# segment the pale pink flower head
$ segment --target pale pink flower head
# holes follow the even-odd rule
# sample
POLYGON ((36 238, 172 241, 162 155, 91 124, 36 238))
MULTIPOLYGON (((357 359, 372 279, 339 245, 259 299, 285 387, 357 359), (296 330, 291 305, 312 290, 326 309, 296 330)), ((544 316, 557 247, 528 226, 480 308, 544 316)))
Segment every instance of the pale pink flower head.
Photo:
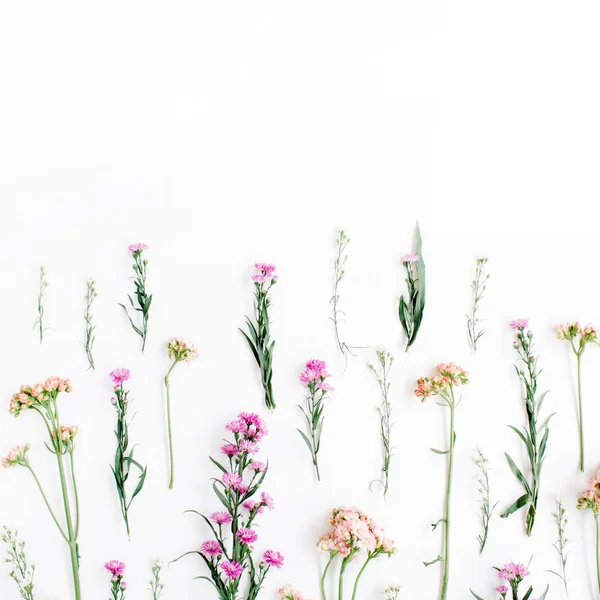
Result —
POLYGON ((118 578, 123 576, 126 566, 123 562, 115 560, 111 560, 104 564, 105 568, 108 572, 112 574, 114 580, 118 579, 118 578))
POLYGON ((265 492, 261 492, 261 499, 260 503, 266 507, 271 511, 275 509, 275 505, 274 501, 272 497, 269 493, 265 492))
POLYGON ((419 397, 423 401, 429 397, 439 395, 445 396, 449 393, 452 386, 460 386, 468 383, 468 373, 461 367, 454 363, 440 363, 437 367, 439 374, 431 377, 424 377, 417 380, 417 387, 414 391, 415 396, 419 397))
POLYGON ((200 548, 200 552, 206 556, 212 558, 216 556, 219 556, 223 554, 223 550, 220 543, 216 540, 210 540, 202 543, 200 548))
POLYGON ((233 490, 238 490, 242 484, 242 477, 236 473, 227 472, 222 475, 222 481, 226 488, 235 489, 233 490))
POLYGON ((243 412, 239 414, 237 419, 227 424, 225 428, 237 436, 241 435, 245 439, 250 442, 258 442, 264 438, 268 433, 268 429, 266 424, 262 418, 256 414, 252 413, 245 413, 243 412))
POLYGON ((66 379, 56 376, 49 377, 42 385, 43 390, 49 393, 60 392, 67 392, 67 393, 71 391, 71 383, 70 379, 66 379))
POLYGON ((130 370, 126 368, 122 367, 116 369, 108 374, 112 380, 114 389, 120 388, 123 384, 125 382, 129 380, 131 376, 130 370))
POLYGON ((235 444, 229 443, 225 443, 221 448, 221 453, 229 457, 233 457, 238 455, 240 451, 237 445, 235 444))
POLYGON ((139 243, 132 244, 128 246, 129 251, 133 253, 140 252, 141 252, 148 249, 148 245, 144 243, 138 242, 139 243))
POLYGON ((496 592, 497 592, 501 594, 506 594, 509 590, 509 588, 507 586, 503 585, 499 585, 498 587, 497 585, 496 592))
POLYGON ((227 512, 219 511, 211 514, 210 516, 210 520, 219 525, 223 525, 228 524, 232 522, 232 516, 227 512))
POLYGON ((505 565, 499 570, 498 574, 499 578, 509 582, 515 580, 519 582, 524 578, 530 574, 529 570, 524 564, 510 562, 505 565))
POLYGON ((249 546, 255 543, 258 538, 258 534, 251 528, 242 527, 237 530, 236 534, 240 542, 244 544, 249 546))
POLYGON ((447 378, 451 384, 457 386, 468 384, 468 372, 455 363, 440 363, 437 368, 442 378, 447 378))
POLYGON ((253 460, 249 466, 249 468, 257 472, 263 473, 266 470, 267 466, 264 462, 258 461, 253 460))
POLYGON ((265 550, 263 557, 263 562, 270 567, 274 567, 279 569, 283 566, 284 562, 284 557, 280 552, 271 550, 265 550))
POLYGON ((238 579, 242 575, 244 568, 242 565, 235 561, 222 561, 219 566, 227 578, 231 580, 238 579))
POLYGON ((419 257, 417 254, 413 253, 409 253, 401 257, 401 262, 405 264, 410 263, 417 262, 419 261, 419 257))
POLYGON ((327 371, 327 364, 323 361, 314 359, 307 362, 304 371, 302 371, 299 377, 301 383, 304 387, 308 387, 313 391, 316 389, 320 389, 324 392, 329 391, 333 391, 333 389, 330 385, 325 383, 326 379, 332 376, 327 371))
POLYGON ((510 328, 514 330, 523 330, 529 327, 529 320, 527 319, 515 319, 509 323, 510 328))
POLYGON ((168 341, 167 346, 169 354, 169 358, 176 360, 177 362, 184 361, 188 363, 198 358, 199 354, 197 348, 189 341, 183 338, 179 338, 173 337, 168 341))
POLYGON ((255 442, 251 441, 247 439, 244 439, 239 442, 239 450, 244 453, 249 454, 255 454, 259 452, 259 445, 255 442))
POLYGON ((16 466, 26 466, 29 464, 27 454, 31 447, 32 446, 28 443, 22 446, 16 446, 9 451, 5 457, 1 460, 1 464, 3 468, 8 468, 16 466))
POLYGON ((255 263, 255 273, 252 277, 252 279, 258 286, 265 284, 270 285, 274 283, 278 280, 278 276, 275 273, 276 268, 273 264, 259 263, 255 263))

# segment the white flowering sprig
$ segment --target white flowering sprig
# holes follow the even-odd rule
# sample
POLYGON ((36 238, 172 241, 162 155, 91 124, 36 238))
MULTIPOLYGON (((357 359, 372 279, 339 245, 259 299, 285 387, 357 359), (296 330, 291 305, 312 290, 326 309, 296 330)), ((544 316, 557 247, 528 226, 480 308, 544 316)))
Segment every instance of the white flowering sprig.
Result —
POLYGON ((141 313, 141 326, 135 324, 126 306, 121 303, 119 304, 124 310, 132 328, 142 339, 142 344, 141 351, 144 352, 146 344, 148 331, 149 311, 153 295, 149 294, 146 288, 147 272, 148 261, 143 257, 143 252, 149 248, 145 243, 137 243, 129 246, 128 248, 132 255, 134 261, 133 264, 135 292, 135 303, 131 295, 127 296, 130 304, 133 311, 141 313))
POLYGON ((567 575, 567 562, 569 553, 567 547, 569 541, 566 535, 566 525, 568 521, 562 501, 559 499, 556 500, 556 511, 552 514, 557 528, 558 538, 553 544, 560 558, 560 571, 547 570, 561 579, 563 583, 565 591, 565 595, 568 599, 568 585, 569 579, 567 575))
POLYGON ((477 343, 486 331, 480 327, 481 320, 478 316, 479 305, 482 299, 487 286, 487 282, 490 276, 485 270, 488 258, 477 258, 475 279, 472 282, 473 298, 473 302, 470 315, 467 315, 467 320, 469 340, 473 351, 476 352, 477 348, 477 343))
POLYGON ((394 585, 396 586, 391 586, 385 589, 384 592, 384 600, 398 600, 400 592, 400 586, 394 585))
POLYGON ((591 325, 582 326, 577 322, 558 325, 555 329, 558 339, 568 341, 575 356, 577 361, 577 382, 579 433, 579 448, 580 454, 579 469, 582 473, 585 467, 584 446, 584 430, 583 415, 581 359, 587 345, 599 346, 600 342, 597 330, 591 325))
POLYGON ((153 600, 159 600, 163 593, 165 585, 161 583, 161 572, 163 567, 163 563, 157 560, 153 563, 152 570, 152 576, 149 582, 150 586, 149 590, 152 594, 153 600))
POLYGON ((387 495, 389 484, 389 480, 390 466, 393 449, 391 441, 391 434, 394 423, 392 421, 392 407, 389 397, 389 392, 391 384, 390 377, 390 372, 394 359, 392 355, 387 351, 377 349, 378 367, 370 363, 369 368, 375 376, 379 386, 381 394, 381 401, 380 405, 377 409, 380 419, 380 435, 382 443, 383 458, 382 469, 382 481, 384 499, 387 495))
POLYGON ((47 449, 56 457, 64 510, 64 527, 53 509, 40 481, 35 473, 27 455, 31 445, 19 446, 12 449, 2 461, 2 466, 6 468, 21 466, 26 468, 31 474, 56 527, 69 548, 75 596, 75 600, 81 600, 81 594, 79 568, 79 550, 78 539, 80 522, 79 498, 74 463, 75 439, 79 429, 75 426, 60 425, 58 399, 61 392, 69 393, 72 389, 70 380, 57 377, 50 377, 45 382, 32 385, 23 385, 18 392, 11 397, 9 411, 13 416, 18 417, 22 412, 31 410, 39 414, 49 435, 49 439, 45 444, 47 449), (72 488, 72 494, 68 491, 72 488))
POLYGON ((493 512, 498 503, 492 505, 489 479, 488 460, 485 456, 480 448, 477 448, 473 461, 480 471, 477 478, 479 502, 480 507, 479 514, 482 530, 477 539, 479 543, 479 550, 481 554, 485 547, 488 538, 489 530, 489 526, 493 512))
POLYGON ((95 341, 95 334, 96 326, 93 321, 92 305, 97 297, 96 286, 95 288, 96 283, 94 279, 90 278, 87 283, 87 289, 85 297, 84 295, 85 307, 84 313, 85 329, 85 350, 89 366, 90 369, 95 369, 95 365, 93 355, 93 348, 95 341))
POLYGON ((39 332, 39 341, 42 345, 44 332, 49 328, 44 328, 44 314, 45 308, 46 290, 49 285, 46 279, 47 272, 42 264, 39 271, 39 285, 37 301, 37 310, 38 316, 36 321, 34 324, 34 330, 37 328, 39 332))
POLYGON ((9 577, 14 581, 18 588, 20 595, 23 600, 34 600, 35 596, 34 591, 34 585, 35 565, 29 563, 26 553, 26 542, 19 540, 18 531, 13 531, 4 526, 0 535, 0 539, 7 547, 6 562, 10 567, 9 577))
POLYGON ((164 379, 166 391, 167 409, 167 421, 169 448, 169 489, 173 489, 174 481, 174 456, 172 426, 171 411, 170 376, 175 366, 182 361, 188 363, 198 357, 198 352, 195 346, 190 342, 182 338, 171 338, 167 344, 169 356, 173 361, 166 374, 164 379))

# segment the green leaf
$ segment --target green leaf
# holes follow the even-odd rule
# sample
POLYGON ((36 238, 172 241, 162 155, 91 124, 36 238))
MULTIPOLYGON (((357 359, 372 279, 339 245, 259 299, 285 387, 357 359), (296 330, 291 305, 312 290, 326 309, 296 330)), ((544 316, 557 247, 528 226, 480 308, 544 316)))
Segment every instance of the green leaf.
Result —
POLYGON ((427 567, 437 563, 438 562, 442 561, 443 559, 441 555, 438 555, 438 557, 432 561, 428 562, 423 562, 424 566, 426 566, 427 567))
POLYGON ((228 472, 227 471, 223 466, 214 459, 213 458, 209 456, 210 461, 218 468, 224 473, 228 472))
POLYGON ((300 434, 304 440, 311 454, 311 457, 313 454, 313 448, 311 442, 304 432, 303 432, 299 429, 296 430, 300 433, 300 434))
POLYGON ((531 495, 531 489, 527 481, 522 473, 508 453, 505 453, 506 458, 508 463, 511 470, 515 476, 522 484, 528 495, 531 495))
POLYGON ((530 587, 526 593, 523 597, 522 600, 528 600, 533 592, 533 588, 531 585, 530 587))
POLYGON ((524 494, 515 501, 504 513, 500 515, 502 518, 506 518, 518 510, 522 508, 527 505, 530 501, 530 494, 524 494))
POLYGON ((442 451, 434 448, 430 448, 431 451, 439 455, 444 455, 449 453, 449 450, 442 451))
POLYGON ((484 600, 481 597, 476 594, 470 589, 471 592, 475 599, 476 598, 478 600, 484 600))

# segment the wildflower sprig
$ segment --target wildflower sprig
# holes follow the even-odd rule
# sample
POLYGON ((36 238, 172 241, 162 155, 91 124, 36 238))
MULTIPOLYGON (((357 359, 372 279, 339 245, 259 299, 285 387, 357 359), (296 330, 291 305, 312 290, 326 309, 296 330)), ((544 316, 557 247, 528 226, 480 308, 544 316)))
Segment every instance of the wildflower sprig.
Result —
POLYGON ((379 526, 367 515, 355 507, 343 507, 333 509, 329 522, 332 528, 321 537, 317 545, 320 550, 328 554, 329 558, 322 575, 321 582, 321 588, 322 600, 327 600, 325 589, 326 578, 330 567, 334 559, 339 556, 341 560, 338 582, 338 599, 343 600, 343 591, 346 567, 354 561, 358 561, 361 556, 366 557, 356 577, 351 598, 356 600, 359 583, 362 576, 370 562, 381 556, 391 557, 396 551, 393 540, 386 537, 383 529, 379 526))
POLYGON ((173 360, 166 374, 164 379, 166 391, 167 409, 167 421, 169 448, 169 489, 173 489, 174 481, 174 455, 172 425, 171 410, 170 376, 176 365, 183 361, 189 363, 198 357, 198 352, 195 346, 190 342, 182 338, 171 338, 167 344, 169 358, 173 360))
POLYGON ((415 341, 422 322, 425 307, 426 289, 426 271, 422 253, 422 239, 418 223, 416 227, 417 237, 416 253, 407 254, 400 259, 406 272, 406 281, 408 292, 407 299, 401 296, 399 304, 399 318, 407 340, 406 351, 410 348, 415 341))
POLYGON ((600 471, 598 471, 594 477, 590 479, 589 485, 587 489, 577 501, 577 510, 591 510, 594 516, 596 533, 596 568, 598 591, 600 594, 600 471))
POLYGON ((538 394, 538 380, 541 370, 538 366, 538 358, 534 351, 533 334, 529 329, 528 319, 519 319, 511 322, 510 327, 517 332, 517 338, 513 345, 519 357, 515 367, 516 372, 523 385, 525 393, 525 403, 527 418, 527 426, 522 428, 522 431, 511 425, 509 426, 518 436, 525 446, 529 462, 530 477, 529 481, 509 454, 505 453, 507 461, 512 472, 523 487, 525 493, 518 498, 500 517, 505 518, 524 507, 528 507, 526 519, 526 533, 530 537, 535 522, 541 479, 541 475, 549 434, 549 423, 551 415, 538 425, 541 410, 545 398, 548 392, 538 394))
POLYGON ((20 595, 23 600, 34 600, 35 597, 34 588, 35 565, 29 563, 26 553, 26 542, 19 540, 18 531, 13 531, 4 526, 0 535, 0 538, 7 547, 7 552, 5 562, 10 566, 9 577, 14 581, 18 588, 20 595))
POLYGON ((112 560, 105 564, 105 568, 111 575, 111 584, 112 600, 125 600, 126 596, 125 592, 127 585, 124 579, 124 573, 126 566, 123 562, 112 560))
POLYGON ((307 362, 305 369, 300 376, 300 382, 307 390, 304 406, 299 405, 306 422, 307 434, 298 429, 310 453, 317 480, 321 480, 318 460, 324 421, 324 402, 328 393, 335 390, 327 381, 331 374, 327 372, 327 364, 323 361, 314 359, 307 362))
POLYGON ((78 540, 80 521, 79 498, 74 463, 75 439, 79 429, 75 426, 61 425, 59 411, 58 399, 61 392, 69 393, 72 389, 70 380, 57 377, 50 377, 45 382, 32 385, 23 385, 17 393, 11 397, 9 411, 14 417, 19 417, 22 412, 31 410, 39 414, 49 435, 46 448, 56 457, 64 510, 64 526, 60 521, 49 500, 27 456, 31 445, 19 446, 10 451, 2 461, 2 466, 6 468, 21 466, 26 468, 31 474, 56 527, 69 548, 75 596, 76 600, 81 600, 79 568, 79 549, 78 540), (72 496, 69 492, 70 487, 73 491, 72 496))
POLYGON ((477 343, 486 331, 480 327, 481 320, 478 315, 479 305, 482 299, 487 286, 487 282, 491 276, 485 270, 488 258, 477 258, 475 278, 472 283, 473 297, 473 302, 471 312, 467 317, 468 333, 471 346, 475 353, 477 349, 477 343))
POLYGON ((273 410, 276 406, 273 394, 272 378, 273 354, 275 341, 271 339, 269 309, 271 305, 270 290, 278 281, 278 277, 275 273, 275 266, 270 264, 255 263, 255 273, 252 277, 254 284, 254 319, 246 317, 247 333, 240 329, 249 346, 261 372, 261 379, 267 408, 273 410))
POLYGON ((442 561, 443 569, 443 575, 440 599, 446 600, 449 580, 451 547, 450 540, 451 508, 452 482, 453 476, 454 454, 456 441, 455 424, 455 411, 460 399, 456 397, 456 388, 468 384, 468 373, 461 367, 453 363, 441 363, 437 365, 438 374, 432 377, 423 377, 418 380, 415 395, 424 402, 427 398, 435 396, 439 398, 438 405, 449 408, 450 414, 449 439, 449 446, 447 450, 431 449, 434 453, 448 456, 444 516, 431 526, 435 530, 439 524, 444 524, 444 538, 443 553, 439 555, 432 561, 424 563, 426 567, 442 561))
POLYGON ((267 492, 258 492, 268 472, 268 465, 254 458, 259 451, 259 444, 268 433, 265 423, 257 414, 240 413, 237 419, 226 425, 226 430, 233 434, 233 439, 226 440, 220 451, 226 458, 225 465, 211 457, 210 459, 220 472, 220 478, 213 478, 213 491, 225 510, 212 513, 209 517, 195 511, 189 511, 202 517, 212 534, 211 538, 201 544, 200 549, 189 552, 184 555, 197 554, 205 564, 209 574, 198 578, 211 582, 221 600, 235 600, 241 597, 240 587, 242 575, 247 572, 249 581, 244 595, 247 600, 256 600, 268 573, 272 567, 279 569, 283 566, 284 558, 278 551, 266 550, 260 558, 254 554, 254 546, 259 536, 254 522, 266 509, 274 510, 274 501, 267 492))
POLYGON ((567 574, 567 569, 568 553, 567 546, 569 541, 566 535, 566 525, 568 521, 562 501, 559 499, 556 500, 556 510, 553 514, 554 521, 557 527, 558 538, 553 544, 560 558, 560 572, 550 570, 548 571, 561 579, 563 583, 565 591, 565 595, 568 599, 568 584, 569 580, 567 574))
POLYGON ((479 543, 479 550, 481 554, 485 547, 488 538, 490 521, 494 510, 498 503, 491 505, 491 499, 488 464, 488 460, 484 455, 481 449, 477 448, 473 461, 480 471, 477 479, 479 500, 480 509, 479 514, 482 530, 477 539, 479 543))
POLYGON ((34 330, 37 328, 39 332, 39 341, 41 345, 43 342, 43 337, 44 333, 48 328, 44 326, 44 318, 46 294, 46 290, 49 285, 48 281, 46 279, 47 273, 44 266, 42 265, 39 272, 39 285, 37 301, 37 312, 38 316, 36 321, 34 324, 34 330))
POLYGON ((591 325, 581 326, 578 322, 562 324, 555 328, 558 339, 568 341, 575 356, 577 361, 577 383, 579 434, 579 448, 580 454, 579 469, 582 473, 585 467, 583 410, 582 395, 582 378, 581 361, 583 353, 588 345, 598 346, 600 343, 597 330, 591 325))
MULTIPOLYGON (((496 591, 500 596, 500 600, 506 600, 509 593, 512 600, 530 600, 533 592, 533 586, 529 587, 523 596, 519 599, 519 588, 524 579, 531 574, 528 567, 519 563, 508 563, 501 568, 494 567, 498 572, 498 576, 502 583, 496 587, 496 591)), ((545 590, 538 600, 545 600, 549 587, 548 585, 545 590)), ((471 590, 472 594, 476 600, 483 600, 483 599, 471 590)))
POLYGON ((90 278, 87 283, 87 290, 84 298, 85 304, 84 316, 85 326, 85 350, 89 366, 90 369, 95 369, 95 365, 93 355, 93 348, 95 341, 95 334, 96 326, 93 321, 94 317, 92 310, 92 306, 97 296, 96 287, 96 283, 94 279, 90 278))
POLYGON ((391 384, 390 373, 394 358, 389 352, 382 350, 376 350, 378 365, 369 364, 369 368, 375 376, 379 386, 381 395, 381 403, 377 410, 380 418, 380 435, 382 443, 383 458, 382 469, 382 478, 380 482, 382 485, 384 498, 386 497, 389 487, 389 482, 390 466, 393 449, 391 441, 391 434, 394 423, 392 421, 392 407, 389 397, 389 392, 391 384))
POLYGON ((141 349, 143 353, 146 345, 148 330, 149 312, 152 300, 152 294, 149 294, 146 287, 148 260, 143 257, 143 252, 148 249, 148 245, 141 243, 137 243, 129 246, 129 250, 132 254, 133 259, 133 263, 135 294, 135 302, 131 295, 127 296, 132 309, 135 312, 141 313, 141 326, 136 325, 125 304, 119 304, 124 310, 132 328, 142 339, 142 345, 141 349))
POLYGON ((118 494, 120 507, 129 539, 131 538, 131 531, 129 517, 129 510, 134 499, 141 492, 144 485, 147 473, 147 468, 134 459, 134 449, 129 447, 129 423, 127 419, 127 414, 131 403, 129 397, 130 391, 124 388, 124 383, 130 379, 130 371, 125 368, 117 368, 109 374, 113 384, 114 394, 111 401, 117 413, 117 421, 114 433, 117 439, 117 446, 115 454, 114 463, 111 467, 118 494), (138 471, 138 480, 129 498, 128 481, 133 469, 138 471))
POLYGON ((161 571, 164 565, 159 561, 154 561, 152 568, 152 576, 150 582, 149 581, 150 586, 149 590, 152 594, 154 600, 159 600, 163 593, 165 585, 161 583, 161 571))
POLYGON ((384 590, 384 600, 398 600, 400 593, 401 589, 400 586, 390 586, 384 590))

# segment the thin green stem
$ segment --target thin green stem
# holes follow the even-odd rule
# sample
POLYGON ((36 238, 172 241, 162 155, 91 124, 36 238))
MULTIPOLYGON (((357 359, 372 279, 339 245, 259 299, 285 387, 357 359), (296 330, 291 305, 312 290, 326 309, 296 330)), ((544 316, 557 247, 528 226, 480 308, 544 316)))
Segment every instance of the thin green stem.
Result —
POLYGON ((441 600, 446 600, 449 579, 450 565, 450 523, 451 499, 454 455, 454 440, 455 434, 454 427, 455 407, 454 396, 452 391, 452 398, 449 403, 450 415, 450 434, 447 477, 447 484, 445 502, 444 527, 444 553, 443 560, 444 566, 442 587, 441 594, 441 600))
POLYGON ((340 569, 338 585, 338 600, 343 600, 343 593, 344 575, 347 564, 347 561, 349 557, 345 557, 342 561, 340 569))
POLYGON ((174 457, 172 433, 171 405, 170 388, 170 384, 169 377, 178 360, 176 359, 170 367, 164 379, 166 388, 167 406, 168 441, 169 443, 169 459, 170 463, 169 489, 173 489, 174 481, 174 457))
POLYGON ((53 510, 50 505, 49 501, 37 476, 33 469, 30 465, 27 465, 27 469, 29 470, 35 481, 44 501, 49 512, 61 535, 67 543, 69 539, 65 533, 56 516, 53 510))
POLYGON ((330 558, 325 567, 321 580, 321 592, 322 600, 327 600, 325 590, 325 581, 327 573, 331 564, 333 560, 334 556, 330 556, 330 558))
POLYGON ((598 589, 600 593, 600 522, 597 514, 594 515, 596 526, 596 557, 597 577, 598 589))
POLYGON ((581 355, 578 351, 577 356, 577 374, 578 396, 579 420, 579 431, 580 453, 580 459, 579 468, 580 472, 584 472, 584 439, 583 418, 582 395, 581 366, 581 355))
POLYGON ((70 457, 70 466, 71 470, 72 482, 74 492, 75 500, 75 511, 76 509, 75 518, 75 533, 74 538, 77 539, 79 534, 80 514, 80 507, 78 490, 75 473, 74 460, 74 452, 72 449, 69 453, 70 457))
POLYGON ((356 600, 356 597, 359 581, 362 575, 370 561, 372 557, 372 556, 369 555, 356 577, 353 589, 352 600, 356 600))

